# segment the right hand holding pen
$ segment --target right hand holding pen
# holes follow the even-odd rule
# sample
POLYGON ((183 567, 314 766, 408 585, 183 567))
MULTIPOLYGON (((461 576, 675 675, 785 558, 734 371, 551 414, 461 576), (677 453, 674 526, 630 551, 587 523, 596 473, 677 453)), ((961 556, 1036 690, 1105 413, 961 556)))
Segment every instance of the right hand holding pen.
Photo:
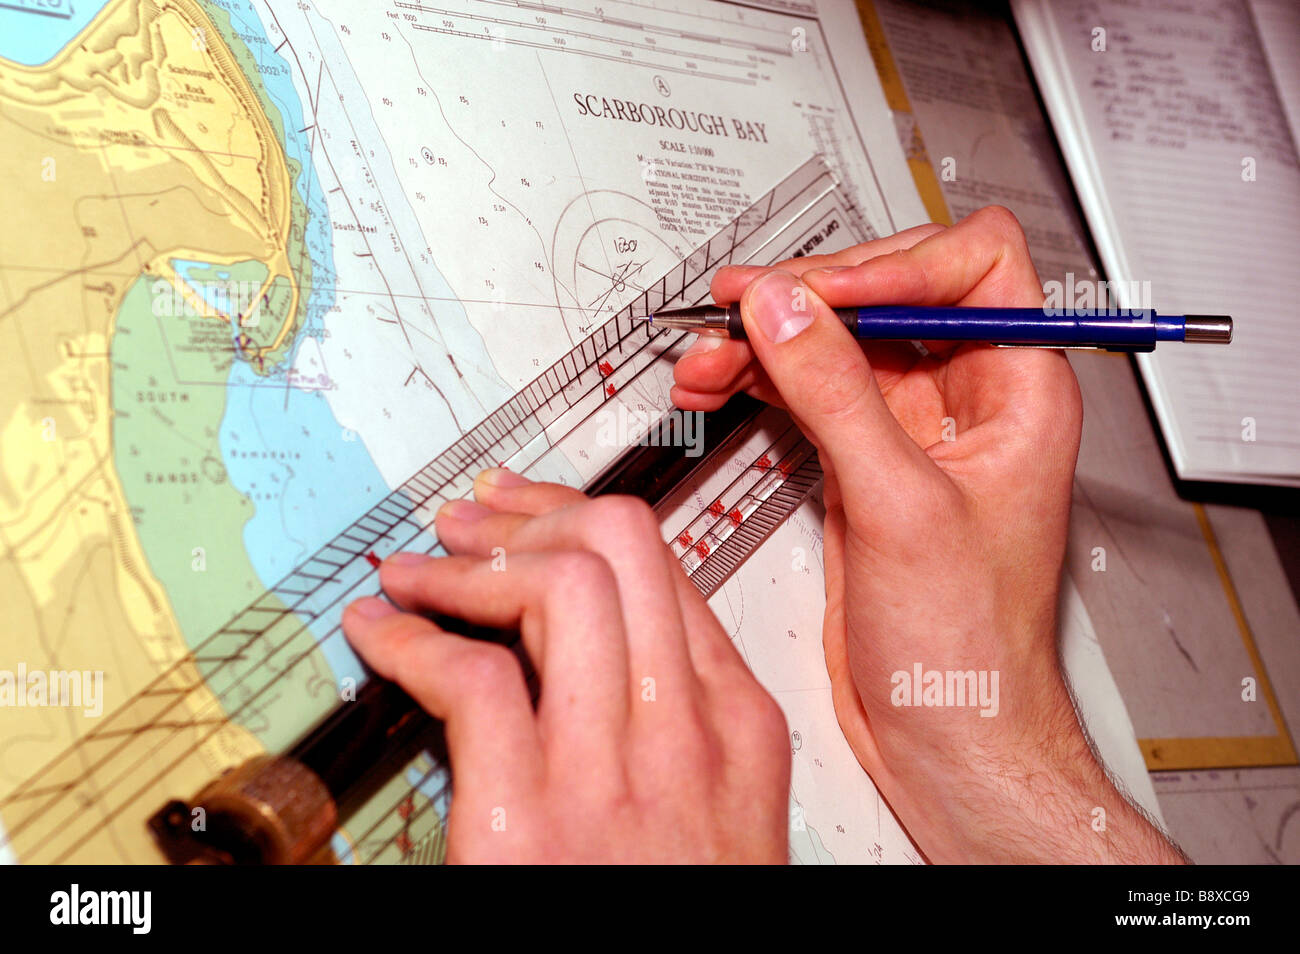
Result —
POLYGON ((1177 851, 1114 788, 1090 751, 1059 665, 1056 646, 1056 603, 1082 419, 1079 387, 1062 352, 933 343, 927 356, 909 343, 857 343, 829 309, 880 304, 1041 307, 1043 295, 1019 224, 1004 208, 981 209, 951 229, 929 224, 832 255, 792 259, 773 268, 731 267, 719 271, 711 288, 719 305, 740 300, 749 341, 704 339, 677 363, 673 401, 684 409, 711 410, 739 390, 788 408, 818 449, 825 472, 827 609, 823 636, 838 718, 857 757, 931 861, 1177 861, 1177 851), (996 706, 920 707, 901 705, 899 673, 913 674, 918 663, 923 670, 998 673, 996 706), (1097 806, 1108 814, 1105 832, 1092 828, 1097 806))

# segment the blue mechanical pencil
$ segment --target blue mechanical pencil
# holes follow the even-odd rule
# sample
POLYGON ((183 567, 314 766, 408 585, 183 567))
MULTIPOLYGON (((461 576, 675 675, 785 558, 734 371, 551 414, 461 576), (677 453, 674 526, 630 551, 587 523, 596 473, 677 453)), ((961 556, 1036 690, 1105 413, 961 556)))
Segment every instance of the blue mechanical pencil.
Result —
MULTIPOLYGON (((994 345, 1057 348, 1088 348, 1135 352, 1152 352, 1158 342, 1175 341, 1228 344, 1232 337, 1232 320, 1229 316, 1205 315, 1168 316, 1149 310, 1050 310, 1026 308, 874 306, 833 309, 841 321, 858 339, 969 341, 986 342, 994 345)), ((738 303, 729 306, 705 305, 657 312, 649 319, 655 326, 705 334, 723 334, 738 340, 746 337, 738 303)))

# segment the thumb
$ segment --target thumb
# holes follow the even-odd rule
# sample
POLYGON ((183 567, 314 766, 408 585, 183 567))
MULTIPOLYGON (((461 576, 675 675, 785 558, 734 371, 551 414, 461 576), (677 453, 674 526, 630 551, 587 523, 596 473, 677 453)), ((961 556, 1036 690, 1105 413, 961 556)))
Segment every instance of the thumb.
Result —
POLYGON ((851 501, 871 501, 875 508, 897 496, 901 477, 931 462, 897 422, 884 401, 868 361, 854 337, 821 298, 795 276, 783 271, 772 271, 750 283, 741 297, 741 312, 751 348, 788 407, 835 469, 847 505, 851 501))

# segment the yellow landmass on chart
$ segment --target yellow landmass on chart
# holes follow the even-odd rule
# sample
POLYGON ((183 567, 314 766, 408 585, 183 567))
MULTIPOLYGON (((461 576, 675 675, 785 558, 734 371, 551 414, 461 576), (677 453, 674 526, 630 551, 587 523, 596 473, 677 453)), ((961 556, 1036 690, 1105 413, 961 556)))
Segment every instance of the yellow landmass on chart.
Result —
MULTIPOLYGON (((200 6, 188 0, 111 2, 63 52, 43 66, 28 68, 0 59, 0 175, 5 185, 5 219, 0 234, 0 588, 6 648, 0 667, 104 672, 104 715, 92 719, 76 708, 0 708, 0 817, 20 861, 35 847, 39 799, 5 804, 4 799, 188 651, 173 608, 145 558, 114 464, 111 339, 122 299, 142 276, 171 283, 210 321, 237 321, 198 300, 171 270, 171 259, 264 263, 270 282, 288 283, 289 304, 248 349, 269 354, 291 339, 299 311, 299 290, 289 261, 292 177, 277 137, 243 71, 200 6)), ((228 724, 146 791, 154 807, 170 796, 190 794, 221 768, 262 748, 249 732, 228 724)), ((126 840, 110 826, 100 826, 76 857, 89 860, 153 860, 147 836, 126 840)), ((190 718, 222 712, 216 698, 202 689, 183 697, 190 718)), ((202 684, 195 666, 183 665, 168 679, 177 685, 202 684)), ((136 766, 142 784, 163 766, 136 766)))

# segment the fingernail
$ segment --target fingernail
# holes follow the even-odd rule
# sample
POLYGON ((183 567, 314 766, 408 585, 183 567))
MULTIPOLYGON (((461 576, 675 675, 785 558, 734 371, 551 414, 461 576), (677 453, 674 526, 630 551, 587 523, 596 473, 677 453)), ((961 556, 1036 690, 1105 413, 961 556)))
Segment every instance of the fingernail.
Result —
POLYGON ((717 349, 723 343, 723 338, 721 335, 709 334, 700 334, 688 349, 682 356, 683 358, 695 355, 705 354, 717 349))
POLYGON ((480 473, 476 479, 494 487, 511 488, 525 486, 533 483, 531 480, 504 467, 486 469, 480 473))
POLYGON ((493 512, 490 509, 473 501, 458 499, 444 504, 438 511, 437 516, 467 522, 476 522, 483 519, 493 512))
POLYGON ((750 288, 747 297, 748 310, 759 330, 769 341, 779 344, 789 340, 807 328, 813 322, 814 316, 808 300, 808 290, 796 277, 785 272, 775 271, 757 280, 750 288))
POLYGON ((392 554, 384 561, 398 566, 411 567, 425 564, 429 562, 433 559, 430 555, 416 552, 407 551, 403 551, 392 554))
POLYGON ((365 597, 352 603, 349 608, 355 613, 368 620, 377 620, 400 612, 396 608, 386 601, 377 597, 365 597))

